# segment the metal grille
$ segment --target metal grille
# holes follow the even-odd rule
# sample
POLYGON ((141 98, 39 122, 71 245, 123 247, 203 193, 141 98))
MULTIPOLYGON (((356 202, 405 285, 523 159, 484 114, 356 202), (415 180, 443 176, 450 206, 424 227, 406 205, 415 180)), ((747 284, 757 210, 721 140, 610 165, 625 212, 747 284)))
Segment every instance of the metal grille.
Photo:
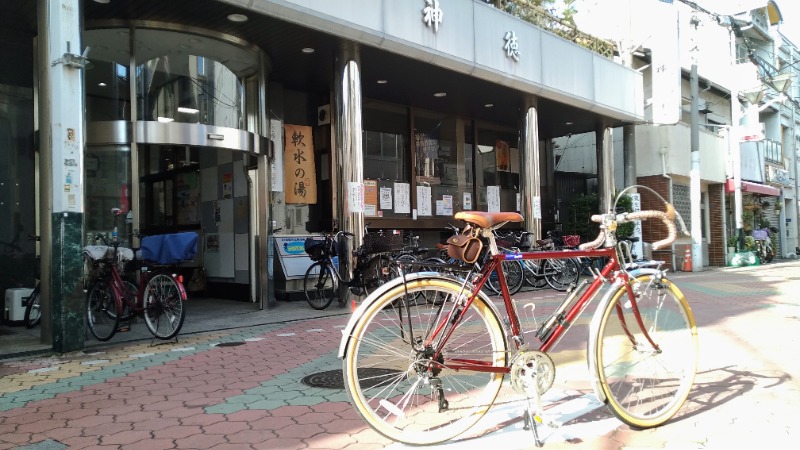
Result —
POLYGON ((691 220, 690 186, 677 184, 673 184, 673 197, 672 201, 673 205, 677 211, 682 217, 688 229, 691 230, 692 225, 691 220))

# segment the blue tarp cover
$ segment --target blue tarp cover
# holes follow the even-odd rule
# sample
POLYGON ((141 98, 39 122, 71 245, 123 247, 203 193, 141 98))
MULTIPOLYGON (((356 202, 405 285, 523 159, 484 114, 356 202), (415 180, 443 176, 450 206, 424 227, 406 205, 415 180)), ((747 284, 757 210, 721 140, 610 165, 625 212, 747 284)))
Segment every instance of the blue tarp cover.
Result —
POLYGON ((198 235, 194 232, 185 232, 181 233, 149 236, 143 238, 141 244, 141 254, 142 258, 160 264, 176 264, 182 262, 191 260, 195 257, 197 250, 198 235))

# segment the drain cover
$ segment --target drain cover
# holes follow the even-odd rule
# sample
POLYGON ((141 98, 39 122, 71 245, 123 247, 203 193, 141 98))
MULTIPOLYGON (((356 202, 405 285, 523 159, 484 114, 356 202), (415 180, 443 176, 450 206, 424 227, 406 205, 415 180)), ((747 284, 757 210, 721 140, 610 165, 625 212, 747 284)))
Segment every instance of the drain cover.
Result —
MULTIPOLYGON (((305 386, 334 389, 344 389, 343 372, 340 370, 331 370, 306 376, 301 381, 305 386)), ((400 371, 392 369, 374 368, 366 368, 357 370, 361 381, 362 388, 370 388, 380 384, 400 373, 400 371)))
POLYGON ((243 341, 232 341, 230 342, 223 342, 216 345, 219 347, 230 347, 237 346, 245 344, 245 342, 243 341))

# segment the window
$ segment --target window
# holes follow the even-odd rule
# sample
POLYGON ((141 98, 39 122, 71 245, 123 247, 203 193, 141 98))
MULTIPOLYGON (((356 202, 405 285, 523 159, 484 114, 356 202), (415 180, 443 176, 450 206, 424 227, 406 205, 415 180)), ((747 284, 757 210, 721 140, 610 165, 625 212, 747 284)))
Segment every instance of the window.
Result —
POLYGON ((478 126, 476 164, 478 191, 478 204, 476 209, 484 211, 519 211, 518 205, 520 161, 517 134, 510 131, 482 125, 478 126))
POLYGON ((415 178, 417 216, 421 218, 430 217, 452 217, 456 211, 475 209, 475 201, 472 197, 473 176, 472 171, 473 164, 472 127, 463 118, 451 117, 424 112, 415 114, 414 124, 415 178))
POLYGON ((407 108, 388 105, 365 100, 363 107, 364 189, 365 217, 411 217, 408 163, 409 131, 407 108), (398 197, 398 192, 405 194, 398 197))

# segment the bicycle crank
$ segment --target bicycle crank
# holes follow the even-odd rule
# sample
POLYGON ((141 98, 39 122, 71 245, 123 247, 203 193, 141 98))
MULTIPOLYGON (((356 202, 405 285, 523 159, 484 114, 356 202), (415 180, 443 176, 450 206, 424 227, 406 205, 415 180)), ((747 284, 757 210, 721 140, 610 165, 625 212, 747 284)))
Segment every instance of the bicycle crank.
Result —
POLYGON ((510 383, 516 392, 527 395, 534 394, 540 396, 547 392, 553 384, 555 377, 555 366, 551 357, 544 352, 533 350, 521 350, 515 357, 510 370, 510 383), (536 392, 533 391, 535 386, 536 392))
POLYGON ((553 384, 555 377, 555 366, 553 360, 545 352, 523 349, 516 355, 511 367, 510 374, 512 389, 526 396, 526 408, 524 412, 524 429, 532 431, 536 447, 543 447, 543 442, 538 433, 538 424, 543 423, 543 409, 541 397, 553 384))

